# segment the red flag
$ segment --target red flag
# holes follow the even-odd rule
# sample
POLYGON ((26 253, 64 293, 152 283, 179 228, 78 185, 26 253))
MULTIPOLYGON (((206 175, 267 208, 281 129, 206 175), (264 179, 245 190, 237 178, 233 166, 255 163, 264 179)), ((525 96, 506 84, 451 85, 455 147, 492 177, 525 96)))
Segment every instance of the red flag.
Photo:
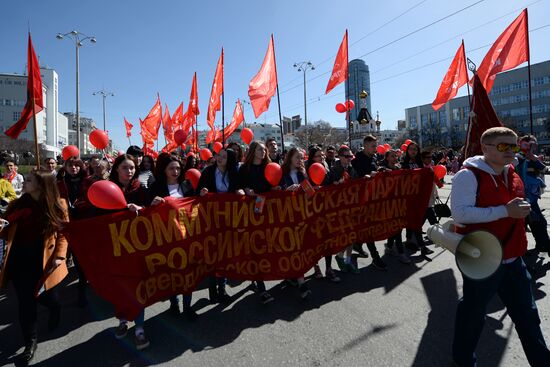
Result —
POLYGON ((463 40, 461 45, 457 51, 453 60, 442 82, 435 99, 432 104, 433 109, 437 111, 443 105, 456 96, 459 88, 468 82, 468 79, 465 56, 464 44, 463 40))
POLYGON ((348 77, 348 33, 346 29, 346 31, 343 40, 339 48, 334 64, 331 76, 328 83, 325 94, 327 94, 335 87, 339 84, 345 81, 348 77))
POLYGON ((479 77, 476 73, 473 82, 472 110, 470 113, 469 122, 464 151, 464 158, 482 154, 480 140, 483 133, 489 128, 503 126, 494 110, 486 91, 483 86, 479 77))
POLYGON ((131 130, 133 127, 133 125, 125 118, 124 117, 124 122, 126 130, 126 134, 128 138, 131 136, 131 130))
POLYGON ((141 133, 142 137, 149 139, 156 140, 158 139, 158 132, 160 128, 162 121, 162 109, 159 95, 157 97, 157 101, 150 111, 146 118, 142 121, 140 123, 142 131, 141 133))
POLYGON ((164 133, 165 138, 167 143, 167 146, 171 146, 173 145, 177 146, 174 141, 174 128, 167 105, 165 103, 165 109, 163 117, 162 122, 164 133))
POLYGON ((259 71, 250 82, 248 94, 249 95, 251 104, 256 118, 269 108, 270 100, 273 96, 275 94, 278 82, 277 77, 275 57, 274 46, 274 39, 272 34, 271 39, 261 67, 259 71))
POLYGON ((223 134, 219 132, 216 134, 215 141, 222 141, 223 135, 226 141, 233 133, 244 120, 243 110, 241 105, 240 100, 238 100, 234 110, 233 116, 231 122, 225 128, 223 134))
POLYGON ((194 74, 192 85, 191 93, 190 97, 189 108, 193 113, 195 115, 199 115, 200 113, 198 105, 198 93, 197 82, 196 71, 194 74))
POLYGON ((496 74, 500 72, 514 68, 524 62, 529 60, 528 16, 527 9, 524 9, 522 13, 511 23, 495 42, 484 58, 477 71, 479 77, 488 94, 492 88, 496 74))
POLYGON ((173 128, 174 131, 179 130, 182 128, 184 114, 183 113, 183 101, 178 107, 174 113, 171 119, 173 128))
POLYGON ((5 132, 6 135, 13 139, 17 139, 20 134, 25 130, 31 117, 33 117, 33 100, 34 102, 34 112, 38 113, 43 110, 43 97, 42 84, 40 72, 40 68, 37 57, 34 50, 30 33, 28 34, 28 60, 27 64, 28 68, 27 95, 27 101, 22 112, 19 120, 7 130, 5 132))
POLYGON ((221 107, 221 96, 224 91, 224 52, 222 47, 221 55, 218 62, 213 82, 207 114, 207 122, 212 131, 214 128, 214 126, 216 111, 220 111, 221 107))

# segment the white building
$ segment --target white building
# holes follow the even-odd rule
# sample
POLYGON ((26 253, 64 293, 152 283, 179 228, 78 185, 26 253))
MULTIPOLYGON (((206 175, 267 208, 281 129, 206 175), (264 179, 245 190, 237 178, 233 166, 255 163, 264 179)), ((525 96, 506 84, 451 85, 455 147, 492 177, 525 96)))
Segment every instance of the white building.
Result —
MULTIPOLYGON (((82 154, 91 154, 100 152, 89 142, 89 136, 92 131, 96 129, 96 125, 94 120, 86 117, 80 116, 80 128, 81 132, 80 137, 82 154)), ((63 114, 68 121, 69 130, 68 131, 68 145, 77 145, 76 126, 76 114, 71 112, 66 112, 63 114)))
POLYGON ((399 134, 399 130, 381 130, 379 133, 379 144, 390 144, 392 147, 397 148, 395 145, 396 138, 397 138, 399 134))
MULTIPOLYGON (((46 157, 54 157, 60 154, 62 149, 68 142, 68 132, 67 119, 58 112, 58 76, 54 69, 41 68, 41 74, 43 86, 43 91, 44 109, 36 115, 38 141, 41 145, 42 150, 46 157)), ((26 103, 27 97, 27 75, 17 74, 0 73, 0 132, 2 134, 20 118, 22 110, 26 103)), ((18 140, 34 141, 34 121, 31 119, 25 131, 22 132, 18 140)))

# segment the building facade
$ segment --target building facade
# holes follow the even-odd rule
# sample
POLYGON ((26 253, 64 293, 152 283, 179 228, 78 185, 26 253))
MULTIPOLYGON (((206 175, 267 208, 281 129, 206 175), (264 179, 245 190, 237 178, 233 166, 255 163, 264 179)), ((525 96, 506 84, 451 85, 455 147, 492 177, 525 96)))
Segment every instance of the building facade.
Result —
MULTIPOLYGON (((58 110, 58 76, 55 70, 47 68, 41 68, 41 75, 43 87, 43 93, 44 109, 36 115, 38 140, 42 154, 48 157, 55 157, 60 154, 63 147, 68 144, 69 137, 68 131, 67 120, 58 110)), ((0 133, 3 133, 12 125, 19 120, 22 111, 27 99, 27 75, 2 73, 0 76, 0 133)), ((34 121, 31 119, 25 131, 23 131, 17 140, 30 141, 34 142, 34 121)))
POLYGON ((356 121, 360 111, 360 95, 362 91, 366 91, 368 93, 366 101, 366 105, 370 113, 372 114, 370 91, 370 74, 368 65, 361 59, 355 59, 350 61, 348 66, 349 74, 349 78, 345 81, 346 94, 348 98, 354 101, 355 107, 350 112, 350 117, 351 121, 356 121))
MULTIPOLYGON (((439 146, 450 147, 457 149, 464 145, 468 126, 468 118, 470 110, 468 96, 454 98, 435 112, 430 104, 405 109, 406 124, 410 139, 417 141, 423 147, 435 147, 439 146)), ((504 125, 511 128, 521 135, 530 133, 529 94, 528 71, 526 66, 517 69, 497 74, 493 87, 489 94, 490 99, 499 118, 504 125)), ((531 65, 533 132, 542 147, 550 145, 550 61, 531 65)))
MULTIPOLYGON (((92 119, 80 116, 80 130, 81 150, 82 154, 88 154, 97 153, 98 150, 91 144, 89 140, 89 136, 92 131, 96 129, 96 125, 94 120, 92 119)), ((67 118, 68 122, 69 130, 69 145, 77 145, 76 122, 76 114, 71 112, 65 112, 63 115, 67 118)))

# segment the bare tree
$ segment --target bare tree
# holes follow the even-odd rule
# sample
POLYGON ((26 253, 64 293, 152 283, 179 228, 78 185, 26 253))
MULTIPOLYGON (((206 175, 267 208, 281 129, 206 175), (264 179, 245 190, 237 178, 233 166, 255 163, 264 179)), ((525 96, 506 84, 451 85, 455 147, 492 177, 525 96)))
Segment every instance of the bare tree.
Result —
POLYGON ((319 121, 311 125, 308 125, 307 130, 305 126, 300 127, 295 133, 298 145, 305 148, 306 138, 307 133, 309 145, 318 145, 322 147, 325 147, 329 145, 333 145, 337 146, 340 145, 347 140, 347 133, 345 129, 332 127, 327 121, 319 121))

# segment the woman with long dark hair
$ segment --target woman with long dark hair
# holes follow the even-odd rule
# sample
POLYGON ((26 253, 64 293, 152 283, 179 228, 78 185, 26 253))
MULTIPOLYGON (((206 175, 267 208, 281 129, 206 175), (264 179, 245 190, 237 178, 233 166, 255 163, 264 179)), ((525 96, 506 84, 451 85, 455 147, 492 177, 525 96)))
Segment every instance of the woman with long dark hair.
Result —
MULTIPOLYGON (((302 150, 294 147, 288 151, 281 167, 283 174, 280 185, 283 190, 294 191, 300 189, 301 182, 307 179, 306 171, 304 165, 304 159, 302 150)), ((296 279, 301 297, 306 298, 311 294, 311 290, 306 286, 304 277, 302 276, 296 279)))
MULTIPOLYGON (((267 154, 267 150, 263 142, 253 141, 250 145, 244 162, 239 169, 239 188, 243 190, 246 195, 252 196, 270 191, 272 187, 265 177, 265 169, 267 164, 271 162, 267 154)), ((268 303, 274 300, 273 296, 266 290, 265 283, 262 281, 256 281, 257 289, 260 294, 260 302, 264 304, 268 303)))
MULTIPOLYGON (((325 168, 326 175, 321 185, 316 186, 316 188, 332 184, 330 183, 330 170, 327 163, 326 164, 325 155, 323 151, 319 146, 315 145, 310 148, 308 155, 308 159, 306 163, 306 169, 309 170, 309 168, 312 164, 317 163, 322 164, 325 168)), ((341 279, 335 273, 332 268, 332 255, 326 255, 325 260, 326 268, 325 275, 327 279, 333 282, 340 282, 341 279)), ((314 278, 318 279, 322 278, 321 269, 317 263, 314 267, 314 278)), ((311 185, 316 185, 313 181, 311 185)))
MULTIPOLYGON (((139 170, 136 158, 128 154, 124 154, 117 157, 113 164, 109 179, 120 187, 128 204, 128 209, 137 213, 147 202, 147 194, 145 188, 142 187, 139 180, 139 170)), ((136 349, 141 350, 147 348, 150 343, 146 336, 143 328, 144 322, 144 310, 142 310, 135 320, 135 339, 136 349)), ((120 340, 127 335, 128 329, 128 321, 118 316, 119 324, 115 331, 115 337, 120 340)))
POLYGON ((23 365, 32 360, 37 346, 37 310, 38 302, 45 304, 49 309, 48 329, 53 330, 58 326, 60 319, 60 306, 57 298, 56 285, 60 283, 68 273, 65 261, 67 250, 67 241, 61 230, 69 218, 65 202, 60 199, 55 179, 49 171, 32 171, 24 182, 23 196, 11 202, 4 216, 10 224, 0 234, 6 241, 6 257, 0 272, 0 285, 4 286, 8 278, 12 281, 18 298, 19 320, 26 349, 17 357, 23 365))
MULTIPOLYGON (((197 189, 202 197, 210 193, 214 193, 218 194, 225 193, 236 193, 244 195, 244 191, 238 187, 238 165, 236 152, 231 149, 221 149, 215 157, 215 164, 207 167, 203 171, 200 178, 197 189)), ((226 284, 227 280, 225 277, 209 276, 209 298, 211 303, 228 303, 232 298, 226 293, 226 284)))
MULTIPOLYGON (((164 203, 166 197, 177 198, 189 197, 196 194, 189 182, 184 179, 184 171, 179 157, 167 153, 163 153, 158 157, 154 183, 149 187, 149 195, 152 199, 151 205, 158 205, 164 203)), ((189 321, 194 321, 198 316, 191 306, 192 294, 182 296, 183 309, 183 313, 189 321)), ((180 315, 178 295, 175 295, 170 298, 170 312, 175 315, 180 315)))

